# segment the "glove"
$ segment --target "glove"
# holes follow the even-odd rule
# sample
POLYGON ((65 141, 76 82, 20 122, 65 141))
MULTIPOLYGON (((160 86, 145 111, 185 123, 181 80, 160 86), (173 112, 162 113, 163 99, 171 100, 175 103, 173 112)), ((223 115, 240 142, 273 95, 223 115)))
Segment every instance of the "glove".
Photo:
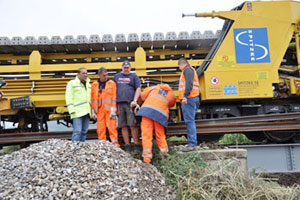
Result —
POLYGON ((110 119, 115 119, 116 117, 117 108, 113 107, 111 107, 110 115, 110 119))
POLYGON ((134 114, 138 114, 137 113, 140 109, 140 108, 139 104, 137 104, 134 110, 134 114))
POLYGON ((91 116, 93 120, 95 120, 96 122, 97 118, 97 115, 93 109, 92 112, 92 116, 91 116))

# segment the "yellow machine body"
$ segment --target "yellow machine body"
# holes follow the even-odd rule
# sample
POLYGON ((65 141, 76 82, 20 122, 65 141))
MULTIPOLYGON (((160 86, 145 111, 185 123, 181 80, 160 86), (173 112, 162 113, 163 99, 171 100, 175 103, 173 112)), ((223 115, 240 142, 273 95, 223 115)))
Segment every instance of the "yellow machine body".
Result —
MULTIPOLYGON (((144 42, 140 42, 140 47, 126 51, 110 51, 98 50, 85 53, 81 52, 50 52, 44 51, 43 47, 28 46, 29 53, 12 52, 0 53, 0 61, 7 61, 7 65, 0 64, 0 75, 7 75, 7 85, 0 90, 5 94, 0 103, 0 115, 15 115, 21 110, 35 110, 41 108, 50 108, 47 112, 49 120, 61 119, 65 117, 67 110, 65 106, 65 89, 67 82, 74 78, 78 69, 82 67, 93 73, 88 75, 94 82, 97 78, 97 70, 101 67, 107 68, 109 72, 113 72, 110 76, 121 70, 122 60, 127 59, 131 61, 132 69, 140 77, 143 87, 147 86, 150 79, 168 82, 178 81, 181 72, 178 69, 178 57, 185 57, 191 65, 197 68, 197 72, 201 71, 203 64, 209 62, 208 67, 199 74, 200 85, 203 102, 257 99, 271 99, 275 97, 287 97, 300 94, 300 80, 299 76, 280 75, 279 71, 298 72, 300 60, 299 40, 300 20, 300 2, 294 1, 257 1, 253 2, 245 2, 239 10, 205 13, 196 13, 196 17, 218 17, 226 20, 231 23, 227 31, 221 34, 218 39, 212 40, 205 47, 201 46, 190 48, 194 40, 189 40, 190 44, 187 48, 178 48, 179 43, 173 48, 165 48, 155 49, 153 40, 153 48, 142 47, 144 42), (297 61, 296 67, 285 66, 282 62, 288 49, 295 49, 293 54, 297 61), (29 97, 20 101, 26 105, 19 108, 13 108, 10 101, 18 102, 18 98, 29 97), (196 55, 207 55, 212 54, 211 58, 196 55), (282 90, 277 91, 273 89, 277 86, 282 90)), ((8 49, 21 49, 27 47, 22 45, 18 47, 7 45, 8 49)), ((77 48, 80 44, 59 44, 63 48, 70 45, 77 48)), ((55 48, 50 43, 46 48, 55 48)), ((177 112, 180 121, 180 108, 177 112)), ((179 92, 174 88, 177 97, 179 92)))
MULTIPOLYGON (((176 72, 171 74, 148 74, 147 71, 156 70, 167 69, 171 68, 176 70, 178 60, 164 60, 166 55, 172 55, 176 54, 183 55, 189 59, 190 54, 208 53, 208 50, 197 49, 195 50, 171 50, 167 49, 163 50, 145 50, 140 47, 133 52, 95 52, 88 54, 47 53, 41 53, 38 51, 34 51, 28 56, 21 56, 0 54, 0 60, 14 60, 15 64, 19 60, 28 60, 28 65, 14 65, 0 66, 1 73, 9 75, 27 75, 29 78, 15 78, 6 80, 7 86, 0 89, 4 94, 5 100, 0 100, 1 104, 6 106, 0 106, 0 115, 17 114, 14 112, 7 112, 11 109, 9 100, 25 96, 29 96, 30 100, 30 108, 53 108, 53 114, 48 118, 52 120, 61 119, 67 111, 66 107, 61 112, 61 108, 65 105, 65 91, 67 82, 74 78, 78 69, 83 67, 94 74, 89 74, 89 78, 94 81, 98 78, 97 71, 100 67, 104 67, 111 71, 117 72, 121 71, 122 62, 116 60, 120 57, 134 57, 135 61, 131 62, 132 68, 144 83, 147 79, 152 78, 163 81, 178 81, 180 73, 176 72), (76 59, 85 59, 87 63, 79 63, 73 64, 69 63, 61 64, 42 64, 43 60, 72 60, 76 59), (95 58, 109 58, 111 62, 92 63, 91 60, 95 58), (161 60, 155 61, 145 61, 148 56, 156 56, 161 58, 161 60), (72 77, 65 77, 65 73, 72 73, 72 77), (59 75, 63 73, 63 77, 59 75), (55 113, 60 113, 60 115, 55 113)), ((195 66, 201 65, 202 59, 194 59, 190 63, 195 66)), ((179 94, 176 90, 174 94, 179 94)))
MULTIPOLYGON (((299 60, 299 32, 300 10, 300 2, 292 1, 272 1, 264 2, 259 1, 255 2, 246 2, 241 10, 236 10, 224 12, 202 13, 198 13, 197 16, 204 17, 219 17, 225 19, 229 19, 234 21, 217 52, 201 79, 202 93, 203 100, 241 99, 248 98, 273 98, 273 84, 280 82, 278 70, 289 45, 292 39, 296 37, 297 55, 299 60)), ((299 94, 299 91, 292 90, 293 93, 299 94)))

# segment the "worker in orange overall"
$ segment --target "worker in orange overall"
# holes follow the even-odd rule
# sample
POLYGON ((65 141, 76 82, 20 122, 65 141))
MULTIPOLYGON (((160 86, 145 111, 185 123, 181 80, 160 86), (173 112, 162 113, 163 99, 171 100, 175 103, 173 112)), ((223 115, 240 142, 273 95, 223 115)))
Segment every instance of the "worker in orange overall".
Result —
POLYGON ((116 118, 116 113, 117 109, 116 104, 116 83, 112 80, 108 80, 108 73, 106 68, 102 67, 98 70, 99 79, 92 84, 91 91, 91 97, 92 117, 95 121, 97 118, 97 130, 98 140, 106 140, 106 126, 108 129, 111 141, 115 146, 120 147, 118 140, 118 136, 116 118))
POLYGON ((165 129, 168 125, 169 113, 169 107, 172 107, 176 103, 176 98, 170 86, 166 84, 159 84, 152 87, 148 87, 141 93, 141 98, 144 102, 142 106, 138 112, 137 111, 137 116, 142 116, 141 129, 142 135, 143 157, 143 161, 148 163, 151 162, 152 156, 152 152, 153 126, 155 129, 155 134, 158 146, 162 157, 166 157, 168 154, 168 147, 165 134, 165 129))

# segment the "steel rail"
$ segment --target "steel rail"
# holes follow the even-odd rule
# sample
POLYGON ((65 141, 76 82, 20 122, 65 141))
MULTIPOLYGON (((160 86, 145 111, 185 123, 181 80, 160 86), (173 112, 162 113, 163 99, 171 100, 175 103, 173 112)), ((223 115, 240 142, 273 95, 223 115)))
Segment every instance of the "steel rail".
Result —
MULTIPOLYGON (((56 139, 71 139, 72 133, 72 131, 63 131, 61 132, 34 132, 18 133, 0 134, 0 145, 16 143, 28 142, 41 141, 55 138, 56 139)), ((87 139, 97 139, 96 129, 91 129, 93 130, 89 130, 87 135, 87 139)))
MULTIPOLYGON (((224 118, 210 119, 206 119, 196 120, 196 124, 200 125, 201 124, 224 124, 228 123, 232 124, 241 123, 262 122, 269 121, 275 121, 294 120, 300 120, 300 112, 295 112, 293 113, 282 113, 274 114, 260 115, 244 116, 236 117, 224 118)), ((180 122, 178 123, 170 123, 169 126, 176 125, 183 125, 184 123, 185 122, 180 122)))
MULTIPOLYGON (((260 131, 266 131, 287 130, 298 130, 300 127, 300 121, 287 121, 283 122, 258 122, 248 123, 232 124, 228 124, 204 125, 196 124, 196 128, 197 134, 203 134, 224 133, 240 133, 260 131)), ((186 127, 184 126, 170 126, 167 130, 167 135, 181 135, 186 134, 186 127)))
MULTIPOLYGON (((257 131, 263 131, 286 130, 300 130, 300 121, 292 120, 294 121, 282 121, 274 122, 272 121, 244 123, 234 123, 212 124, 202 124, 197 121, 196 128, 198 134, 207 134, 230 133, 241 133, 257 131)), ((53 138, 62 139, 71 139, 72 131, 65 131, 63 132, 36 132, 18 133, 0 134, 0 145, 17 143, 28 142, 41 141, 53 138)), ((166 135, 170 136, 175 135, 184 135, 187 133, 185 124, 179 123, 181 124, 171 124, 167 130, 166 135)), ((96 129, 90 129, 87 135, 87 139, 97 139, 96 129)))

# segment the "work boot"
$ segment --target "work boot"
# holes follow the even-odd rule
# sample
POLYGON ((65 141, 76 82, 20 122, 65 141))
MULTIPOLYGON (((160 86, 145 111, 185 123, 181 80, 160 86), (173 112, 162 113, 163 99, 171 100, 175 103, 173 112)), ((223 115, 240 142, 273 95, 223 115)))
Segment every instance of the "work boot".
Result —
POLYGON ((179 145, 176 149, 183 152, 188 152, 197 150, 199 148, 196 146, 190 146, 187 144, 185 145, 179 145))
POLYGON ((142 149, 141 145, 137 144, 134 144, 134 152, 137 153, 141 152, 142 150, 142 149))
POLYGON ((130 151, 131 153, 131 146, 129 144, 125 144, 124 147, 124 151, 129 153, 130 151))
POLYGON ((169 155, 168 152, 161 152, 160 155, 162 160, 163 160, 167 159, 169 155))

